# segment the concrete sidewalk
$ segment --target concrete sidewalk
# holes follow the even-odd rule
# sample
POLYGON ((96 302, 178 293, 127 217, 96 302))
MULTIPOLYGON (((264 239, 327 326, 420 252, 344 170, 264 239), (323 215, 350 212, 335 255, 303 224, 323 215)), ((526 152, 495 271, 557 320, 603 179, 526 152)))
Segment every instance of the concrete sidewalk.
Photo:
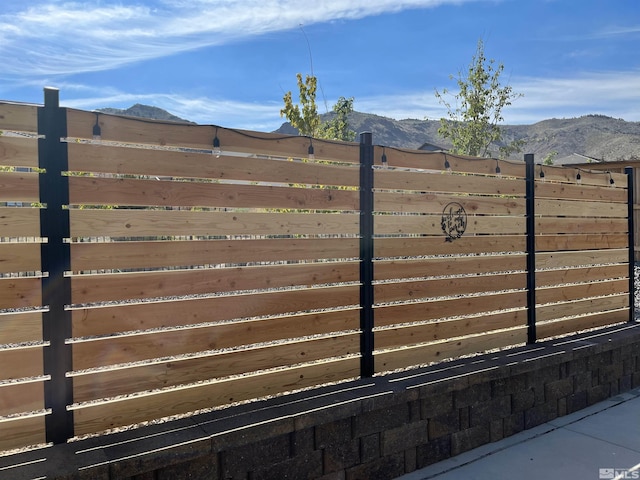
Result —
POLYGON ((514 480, 567 479, 586 480, 617 479, 640 479, 640 387, 584 409, 494 443, 488 444, 398 478, 397 480, 425 480, 435 478, 439 480, 514 480))

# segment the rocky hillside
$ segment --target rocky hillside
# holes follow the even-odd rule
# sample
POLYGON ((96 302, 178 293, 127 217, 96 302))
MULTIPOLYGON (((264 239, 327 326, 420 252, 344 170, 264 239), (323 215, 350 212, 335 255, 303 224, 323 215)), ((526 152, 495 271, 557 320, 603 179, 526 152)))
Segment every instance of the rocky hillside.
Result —
MULTIPOLYGON (((640 158, 640 122, 630 122, 601 115, 589 115, 577 118, 545 120, 531 125, 504 125, 505 140, 523 139, 527 142, 524 151, 535 154, 540 159, 552 152, 557 152, 556 163, 563 163, 575 154, 607 161, 640 158)), ((349 117, 351 129, 357 132, 372 131, 375 144, 408 148, 418 148, 425 143, 435 144, 445 149, 451 147, 449 143, 438 136, 439 121, 419 120, 414 119, 396 120, 371 114, 355 112, 349 117)), ((283 133, 296 133, 294 129, 286 122, 277 131, 283 133)), ((523 154, 517 154, 513 157, 521 159, 523 154)), ((584 158, 580 161, 586 162, 584 158)))
POLYGON ((194 123, 174 115, 161 108, 140 104, 136 104, 126 109, 107 108, 99 109, 97 110, 101 112, 111 114, 128 116, 133 117, 146 118, 164 121, 169 121, 183 123, 194 123))

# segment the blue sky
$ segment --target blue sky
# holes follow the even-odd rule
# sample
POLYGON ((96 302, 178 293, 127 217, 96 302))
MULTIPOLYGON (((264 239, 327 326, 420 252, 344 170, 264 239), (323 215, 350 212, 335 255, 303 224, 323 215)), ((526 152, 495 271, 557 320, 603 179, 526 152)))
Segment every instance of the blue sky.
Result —
POLYGON ((62 105, 87 110, 105 107, 125 108, 135 103, 154 105, 198 123, 265 131, 275 130, 283 121, 279 114, 284 92, 292 90, 296 99, 296 73, 315 73, 321 87, 317 100, 321 113, 330 108, 339 96, 355 97, 355 110, 396 118, 438 119, 446 113, 434 97, 434 89, 456 88, 449 76, 467 68, 479 39, 484 39, 486 55, 506 65, 502 80, 524 95, 504 111, 506 124, 528 124, 548 118, 567 118, 596 113, 640 122, 640 0, 153 0, 103 1, 28 0, 4 2, 0 20, 0 99, 41 104, 43 86, 58 87, 62 105))

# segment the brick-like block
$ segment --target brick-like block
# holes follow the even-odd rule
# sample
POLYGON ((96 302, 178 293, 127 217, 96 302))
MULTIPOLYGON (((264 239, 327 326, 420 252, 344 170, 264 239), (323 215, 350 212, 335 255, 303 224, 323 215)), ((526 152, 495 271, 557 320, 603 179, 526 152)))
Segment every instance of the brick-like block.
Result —
POLYGON ((513 394, 511 398, 512 402, 511 407, 512 412, 515 413, 522 412, 532 407, 535 403, 535 392, 530 388, 513 394))
MULTIPOLYGON (((310 480, 317 479, 322 476, 322 451, 315 451, 307 454, 294 457, 283 462, 271 465, 263 469, 259 469, 253 472, 250 478, 253 480, 271 480, 275 479, 282 480, 310 480)), ((218 478, 216 477, 200 477, 203 478, 218 478)))
POLYGON ((373 434, 372 433, 380 432, 397 427, 410 422, 410 409, 408 403, 401 403, 393 407, 363 413, 354 418, 354 436, 357 437, 373 434))
POLYGON ((545 385, 545 399, 547 402, 559 399, 560 398, 568 396, 574 392, 574 383, 572 378, 563 378, 563 379, 550 382, 545 385))
POLYGON ((152 480, 198 480, 208 478, 218 478, 219 474, 219 467, 216 453, 211 455, 180 464, 175 465, 161 469, 155 472, 155 476, 152 480))
POLYGON ((490 442, 490 430, 485 426, 477 426, 479 427, 474 427, 451 434, 451 451, 452 455, 456 455, 490 442))
POLYGON ((604 400, 610 396, 610 384, 603 384, 592 388, 587 391, 587 403, 589 406, 604 400))
POLYGON ((491 421, 489 425, 490 435, 490 441, 493 442, 498 441, 504 438, 504 434, 503 419, 502 418, 491 421))
POLYGON ((632 379, 631 375, 623 375, 619 380, 619 391, 621 392, 625 392, 632 389, 632 379))
POLYGON ((503 418, 511 414, 511 396, 505 396, 497 397, 485 402, 481 402, 471 405, 470 410, 470 426, 474 427, 482 424, 486 424, 494 420, 503 418))
POLYGON ((601 353, 596 354, 589 357, 587 363, 587 368, 590 370, 595 370, 600 368, 604 366, 610 365, 612 362, 612 356, 611 351, 606 351, 601 353))
POLYGON ((427 443, 416 448, 417 458, 417 468, 423 468, 434 463, 444 460, 451 457, 451 439, 450 435, 437 438, 427 443))
POLYGON ((428 420, 408 424, 386 431, 382 433, 382 456, 387 456, 394 453, 417 447, 419 445, 427 443, 429 439, 428 434, 428 420))
POLYGON ((350 441, 326 445, 323 449, 323 464, 324 472, 327 473, 346 469, 353 466, 361 463, 360 450, 360 439, 355 439, 350 441))
POLYGON ((475 384, 459 391, 454 392, 454 408, 458 409, 466 407, 478 402, 488 401, 491 397, 491 383, 489 382, 475 384))
POLYGON ((376 433, 371 435, 360 438, 360 445, 361 461, 364 463, 369 462, 376 459, 381 457, 381 433, 376 433))
POLYGON ((457 410, 454 410, 449 413, 428 419, 428 437, 430 441, 436 438, 451 434, 459 430, 460 429, 459 418, 459 414, 457 410))
POLYGON ((292 456, 301 455, 309 453, 315 449, 315 430, 311 428, 295 431, 291 433, 291 452, 292 456))
POLYGON ((593 379, 591 371, 584 371, 586 372, 577 373, 573 376, 574 388, 574 392, 586 391, 593 387, 593 379))
POLYGON ((632 376, 632 388, 636 388, 636 387, 640 386, 640 372, 635 372, 632 376))
POLYGON ((502 378, 491 382, 491 393, 492 397, 498 397, 508 395, 525 390, 527 382, 527 374, 514 375, 516 376, 502 378))
POLYGON ((350 442, 352 439, 352 418, 347 418, 320 425, 315 428, 315 449, 322 449, 328 446, 350 442))
POLYGON ((587 407, 587 391, 581 391, 568 396, 566 399, 566 408, 567 414, 569 414, 587 407))
POLYGON ((616 382, 623 374, 623 367, 622 363, 615 363, 610 365, 604 366, 598 369, 599 375, 599 382, 600 384, 616 382))
POLYGON ((290 435, 288 434, 232 449, 227 450, 221 453, 221 463, 222 477, 235 479, 240 478, 246 478, 248 472, 262 468, 266 465, 283 462, 289 458, 291 449, 290 440, 290 435))
POLYGON ((524 412, 519 412, 508 416, 503 419, 503 427, 504 437, 508 437, 524 430, 524 419, 525 417, 524 412))
POLYGON ((525 425, 525 429, 529 429, 555 419, 558 415, 557 408, 557 400, 537 405, 525 411, 524 419, 525 425))
POLYGON ((453 392, 449 392, 443 394, 431 396, 421 399, 421 418, 424 419, 432 418, 449 412, 453 410, 453 392))
POLYGON ((374 461, 352 467, 346 471, 345 480, 390 480, 399 477, 405 473, 404 459, 405 459, 404 451, 390 456, 383 457, 374 461))
POLYGON ((405 468, 405 473, 411 473, 417 469, 417 452, 416 448, 412 448, 405 451, 405 458, 404 462, 405 468))

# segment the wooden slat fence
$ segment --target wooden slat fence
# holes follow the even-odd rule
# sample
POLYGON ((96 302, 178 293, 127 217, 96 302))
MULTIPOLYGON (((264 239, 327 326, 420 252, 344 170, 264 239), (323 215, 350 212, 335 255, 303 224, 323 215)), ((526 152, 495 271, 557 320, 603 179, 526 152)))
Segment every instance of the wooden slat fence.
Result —
POLYGON ((545 178, 532 178, 525 164, 374 146, 363 135, 361 145, 205 126, 172 124, 58 108, 56 91, 53 105, 42 107, 0 103, 0 381, 0 450, 53 442, 325 384, 521 344, 534 340, 631 319, 628 198, 632 189, 625 176, 583 172, 579 183, 572 169, 544 168, 545 178), (47 119, 60 114, 59 130, 47 130, 47 119), (55 226, 55 214, 66 231, 60 238, 55 226), (54 250, 68 259, 46 258, 54 250), (49 185, 63 185, 58 196, 49 185))
POLYGON ((43 359, 44 347, 42 318, 43 314, 42 289, 40 219, 38 165, 38 119, 36 106, 4 103, 0 105, 1 130, 0 141, 0 451, 46 442, 44 384, 46 380, 43 359))

